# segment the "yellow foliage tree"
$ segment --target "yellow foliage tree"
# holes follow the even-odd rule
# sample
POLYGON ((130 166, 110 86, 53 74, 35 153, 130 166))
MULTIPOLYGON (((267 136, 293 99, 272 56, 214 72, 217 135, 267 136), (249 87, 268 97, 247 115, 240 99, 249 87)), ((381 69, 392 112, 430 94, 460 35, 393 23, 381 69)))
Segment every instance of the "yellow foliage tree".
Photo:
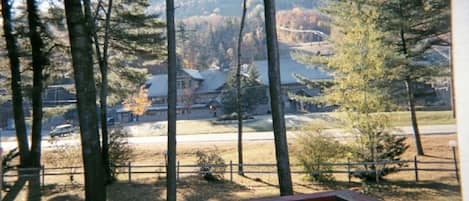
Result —
POLYGON ((142 88, 140 88, 137 94, 135 94, 130 97, 124 101, 124 108, 132 112, 132 114, 139 116, 144 114, 147 109, 151 104, 151 102, 148 98, 148 93, 146 89, 142 88))

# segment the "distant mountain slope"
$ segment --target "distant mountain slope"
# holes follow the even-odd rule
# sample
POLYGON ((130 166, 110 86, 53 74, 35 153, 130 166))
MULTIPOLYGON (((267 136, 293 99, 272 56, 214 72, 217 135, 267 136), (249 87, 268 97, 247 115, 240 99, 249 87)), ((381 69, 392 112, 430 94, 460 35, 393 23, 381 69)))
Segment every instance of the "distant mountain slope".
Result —
MULTIPOLYGON (((175 0, 176 10, 176 18, 184 18, 192 16, 209 15, 213 13, 217 13, 224 16, 241 16, 241 8, 242 0, 175 0)), ((278 10, 291 9, 297 7, 310 8, 314 8, 323 0, 277 0, 276 5, 278 10)), ((148 10, 152 13, 164 14, 165 8, 165 0, 151 0, 151 8, 148 10)), ((264 2, 261 0, 248 0, 248 4, 258 4, 264 2)))

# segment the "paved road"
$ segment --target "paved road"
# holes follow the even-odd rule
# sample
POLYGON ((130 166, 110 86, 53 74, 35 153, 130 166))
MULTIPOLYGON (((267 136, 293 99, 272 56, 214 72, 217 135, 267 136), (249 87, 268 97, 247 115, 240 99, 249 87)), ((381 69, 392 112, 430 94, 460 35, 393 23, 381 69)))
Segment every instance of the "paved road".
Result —
MULTIPOLYGON (((237 133, 221 133, 219 134, 208 134, 186 135, 177 136, 177 143, 198 143, 221 142, 233 142, 237 141, 237 133)), ((426 135, 431 134, 447 134, 456 133, 456 125, 433 125, 429 126, 420 126, 421 133, 426 135)), ((164 144, 168 141, 166 136, 149 136, 147 137, 131 137, 128 139, 130 144, 164 144)), ((243 141, 259 141, 261 140, 266 141, 273 140, 273 132, 269 131, 270 132, 253 132, 243 134, 243 141)), ((59 139, 53 143, 46 139, 41 143, 45 149, 59 145, 79 145, 79 139, 59 139)), ((406 135, 414 134, 411 127, 398 127, 394 132, 395 134, 406 135)), ((6 149, 11 149, 16 147, 16 141, 8 141, 1 144, 6 149)), ((330 129, 326 131, 333 135, 343 136, 343 130, 339 129, 330 129)), ((288 132, 288 138, 295 138, 295 132, 288 132)))

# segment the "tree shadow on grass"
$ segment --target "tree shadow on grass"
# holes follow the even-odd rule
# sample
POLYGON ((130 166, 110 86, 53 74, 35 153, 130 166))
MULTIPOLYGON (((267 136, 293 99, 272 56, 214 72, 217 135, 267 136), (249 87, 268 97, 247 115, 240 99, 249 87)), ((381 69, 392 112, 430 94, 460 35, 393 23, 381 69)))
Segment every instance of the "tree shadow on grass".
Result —
POLYGON ((420 200, 431 200, 435 197, 444 198, 447 200, 454 200, 456 196, 460 195, 458 185, 448 184, 439 182, 431 181, 422 181, 417 183, 413 181, 393 180, 391 181, 386 181, 381 184, 381 186, 385 186, 384 190, 371 192, 372 196, 373 195, 390 198, 389 197, 414 198, 420 200))
POLYGON ((460 195, 459 186, 454 184, 450 184, 432 181, 422 181, 417 183, 413 181, 395 180, 382 180, 380 183, 370 182, 363 183, 359 182, 350 182, 352 183, 337 181, 333 181, 329 182, 317 183, 326 187, 331 190, 338 190, 347 189, 363 193, 368 194, 373 197, 383 200, 393 198, 414 198, 418 198, 418 200, 431 200, 431 198, 435 196, 443 198, 446 197, 452 197, 447 200, 452 200, 456 196, 460 195))
POLYGON ((42 187, 42 195, 45 196, 52 196, 54 195, 63 193, 68 192, 73 190, 73 191, 77 190, 84 191, 84 185, 80 184, 48 184, 42 187))
POLYGON ((440 159, 452 160, 454 159, 450 157, 438 156, 425 154, 424 156, 426 157, 440 159))
POLYGON ((260 178, 255 177, 257 178, 246 176, 245 174, 244 178, 260 183, 266 185, 270 187, 273 187, 278 189, 279 187, 279 186, 265 181, 260 178))
POLYGON ((153 182, 135 182, 131 183, 125 182, 116 182, 112 184, 107 187, 107 196, 108 200, 117 201, 142 201, 146 200, 157 201, 164 201, 163 197, 165 196, 163 191, 166 190, 166 185, 165 181, 159 180, 156 184, 153 182), (159 185, 162 181, 163 185, 159 185))
MULTIPOLYGON (((340 190, 356 188, 356 187, 360 186, 360 183, 354 182, 342 181, 334 180, 331 180, 327 181, 315 182, 311 181, 311 184, 318 185, 323 187, 329 190, 340 190)), ((305 186, 304 184, 303 186, 305 186)))
POLYGON ((48 200, 49 201, 66 201, 64 200, 69 201, 82 201, 83 199, 77 195, 58 195, 60 196, 56 196, 48 200))
POLYGON ((27 182, 27 180, 26 178, 22 178, 20 177, 11 187, 8 191, 4 198, 3 196, 3 198, 2 201, 14 201, 18 195, 19 195, 21 191, 27 182))
POLYGON ((455 184, 451 184, 438 182, 434 181, 421 181, 417 183, 413 181, 391 180, 393 181, 386 181, 386 183, 396 186, 403 187, 403 188, 426 189, 434 189, 439 191, 440 192, 451 194, 459 193, 459 185, 455 184))
MULTIPOLYGON (((260 178, 255 177, 257 178, 246 176, 245 174, 244 178, 257 182, 264 185, 278 189, 279 189, 279 186, 265 181, 260 178)), ((294 194, 301 194, 300 192, 294 191, 294 194)), ((296 185, 298 184, 294 182, 293 187, 296 185)), ((305 188, 307 186, 303 184, 302 184, 305 188)), ((309 187, 307 188, 311 188, 311 189, 313 188, 309 187)))
MULTIPOLYGON (((177 185, 179 194, 181 194, 184 199, 190 201, 204 201, 212 199, 218 200, 229 201, 237 201, 243 199, 235 195, 235 193, 249 190, 244 186, 228 181, 213 181, 209 182, 205 180, 199 176, 189 176, 187 177, 182 177, 177 185)), ((163 186, 166 184, 164 183, 158 184, 163 186)))

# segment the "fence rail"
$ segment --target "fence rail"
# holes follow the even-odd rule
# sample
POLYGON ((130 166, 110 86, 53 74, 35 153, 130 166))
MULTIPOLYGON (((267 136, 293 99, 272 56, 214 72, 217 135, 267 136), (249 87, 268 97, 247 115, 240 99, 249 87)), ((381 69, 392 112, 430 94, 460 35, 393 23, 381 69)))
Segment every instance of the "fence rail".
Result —
MULTIPOLYGON (((419 180, 419 172, 425 171, 430 172, 454 172, 459 183, 459 174, 457 166, 457 160, 435 161, 419 161, 416 156, 414 160, 398 161, 357 162, 327 163, 322 163, 312 164, 316 167, 340 167, 325 171, 314 171, 310 172, 302 169, 301 164, 291 164, 292 174, 320 174, 324 173, 341 174, 347 174, 350 183, 353 174, 364 170, 356 168, 358 166, 382 165, 383 166, 393 164, 402 164, 397 169, 402 172, 414 172, 415 180, 417 183, 419 180), (429 167, 419 167, 419 165, 450 165, 453 164, 455 168, 429 167)), ((229 174, 231 182, 233 179, 233 174, 241 173, 234 169, 241 166, 248 170, 242 172, 245 174, 277 174, 277 170, 266 170, 261 168, 270 167, 276 167, 276 164, 258 163, 260 164, 236 164, 231 161, 227 164, 205 164, 201 165, 195 164, 180 164, 178 160, 177 165, 177 180, 180 174, 205 174, 209 173, 220 174, 229 174), (212 167, 224 167, 226 171, 203 171, 199 169, 203 167, 207 168, 212 167)), ((70 176, 72 180, 73 175, 80 175, 84 174, 83 168, 78 166, 72 167, 52 167, 50 168, 42 166, 41 168, 14 168, 3 174, 1 178, 24 177, 40 176, 42 185, 44 185, 46 176, 70 176), (18 172, 25 172, 27 171, 38 171, 36 174, 21 174, 18 172)), ((130 161, 128 164, 116 166, 117 170, 117 174, 123 175, 127 174, 128 182, 132 182, 132 175, 145 174, 166 174, 166 165, 162 164, 132 164, 130 161)))

